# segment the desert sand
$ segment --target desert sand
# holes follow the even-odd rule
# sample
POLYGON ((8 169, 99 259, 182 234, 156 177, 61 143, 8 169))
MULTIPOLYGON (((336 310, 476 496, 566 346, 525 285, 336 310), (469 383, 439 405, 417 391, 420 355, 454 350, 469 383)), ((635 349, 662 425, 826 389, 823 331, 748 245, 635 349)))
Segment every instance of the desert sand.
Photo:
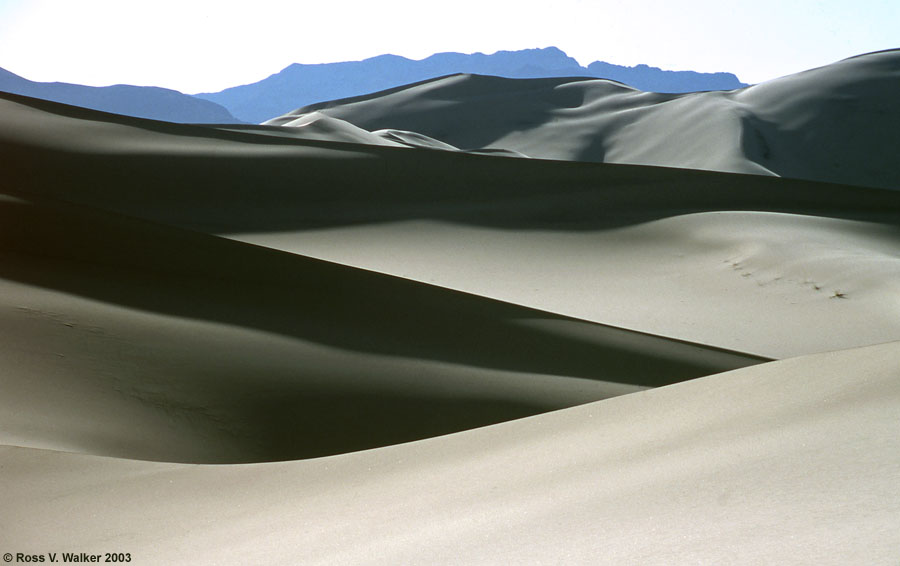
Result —
POLYGON ((895 150, 900 142, 900 118, 894 101, 900 78, 900 49, 863 55, 738 90, 677 94, 647 93, 610 80, 569 78, 524 80, 472 75, 455 75, 369 95, 308 106, 266 123, 288 124, 307 113, 316 112, 347 121, 366 130, 397 128, 416 131, 462 148, 489 147, 503 148, 539 158, 655 165, 770 175, 895 189, 900 184, 895 150))
POLYGON ((897 558, 898 462, 899 346, 890 344, 777 362, 421 442, 313 460, 234 466, 197 466, 139 461, 20 447, 2 449, 4 485, 16 487, 4 494, 4 508, 16 514, 3 536, 33 548, 130 549, 136 560, 158 563, 447 564, 469 563, 700 564, 890 564, 897 558))
POLYGON ((687 564, 894 564, 900 557, 900 301, 900 172, 886 154, 896 132, 867 128, 873 111, 890 125, 900 114, 887 85, 897 84, 898 53, 885 51, 728 93, 658 96, 606 81, 455 76, 302 111, 260 126, 174 124, 115 115, 0 93, 0 387, 0 552, 46 555, 51 552, 130 553, 134 564, 687 564), (769 145, 768 157, 753 143, 755 127, 769 145))

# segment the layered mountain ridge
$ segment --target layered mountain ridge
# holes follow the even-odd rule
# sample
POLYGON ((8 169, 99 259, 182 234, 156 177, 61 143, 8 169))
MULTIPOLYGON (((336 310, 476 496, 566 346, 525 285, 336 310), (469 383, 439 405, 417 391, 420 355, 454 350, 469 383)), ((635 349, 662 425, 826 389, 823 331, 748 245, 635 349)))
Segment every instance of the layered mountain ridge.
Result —
POLYGON ((730 73, 700 73, 692 71, 669 71, 643 65, 628 67, 597 61, 585 67, 556 47, 515 51, 500 51, 490 55, 484 54, 439 53, 421 60, 414 60, 394 55, 383 55, 359 61, 322 64, 293 64, 263 80, 252 84, 234 87, 215 93, 203 93, 195 96, 221 104, 242 120, 257 123, 268 120, 299 106, 335 99, 365 94, 454 73, 470 73, 515 78, 568 77, 597 77, 620 81, 640 90, 663 92, 687 92, 709 90, 728 90, 747 86, 730 73))

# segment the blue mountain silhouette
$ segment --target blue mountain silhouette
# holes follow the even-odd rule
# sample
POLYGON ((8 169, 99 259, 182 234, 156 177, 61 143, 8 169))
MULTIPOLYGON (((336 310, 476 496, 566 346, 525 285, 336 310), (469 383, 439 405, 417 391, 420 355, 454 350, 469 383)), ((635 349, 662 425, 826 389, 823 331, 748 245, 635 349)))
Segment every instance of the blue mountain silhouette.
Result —
POLYGON ((182 123, 233 123, 240 122, 223 107, 213 102, 197 98, 171 89, 125 85, 118 85, 103 87, 95 87, 59 82, 46 83, 31 81, 4 69, 0 69, 0 91, 74 105, 123 115, 182 123))
POLYGON ((729 90, 747 86, 731 73, 700 73, 692 71, 668 71, 645 65, 626 67, 598 61, 584 67, 557 47, 500 52, 488 55, 484 54, 439 53, 418 61, 394 55, 382 55, 360 61, 319 64, 293 64, 261 81, 220 91, 195 95, 199 98, 221 104, 240 120, 259 123, 305 105, 370 93, 428 79, 456 73, 484 74, 513 78, 533 78, 575 76, 612 79, 641 90, 670 93, 715 90, 729 90))

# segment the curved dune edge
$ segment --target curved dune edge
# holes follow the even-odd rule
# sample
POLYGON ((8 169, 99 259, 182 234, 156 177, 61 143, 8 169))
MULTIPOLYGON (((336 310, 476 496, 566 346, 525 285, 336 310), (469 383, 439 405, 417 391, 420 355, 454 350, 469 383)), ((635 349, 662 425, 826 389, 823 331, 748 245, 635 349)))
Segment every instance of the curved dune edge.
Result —
POLYGON ((896 86, 900 77, 900 49, 865 54, 737 90, 674 94, 645 93, 607 80, 578 78, 513 79, 475 75, 453 75, 359 97, 314 104, 264 122, 271 125, 285 124, 309 113, 324 114, 368 130, 391 128, 412 130, 458 147, 503 148, 539 158, 679 167, 785 177, 897 189, 900 183, 894 152, 899 143, 900 109, 896 102, 896 86))
POLYGON ((199 463, 230 463, 298 459, 360 450, 460 431, 757 363, 763 358, 596 324, 411 281, 47 199, 0 194, 0 337, 4 346, 0 360, 0 442, 105 455, 199 463))
POLYGON ((785 358, 900 339, 900 305, 894 299, 900 292, 900 230, 889 224, 770 212, 722 211, 686 214, 615 229, 571 231, 553 230, 512 230, 422 219, 298 231, 231 234, 230 238, 421 281, 574 317, 775 358, 785 358), (829 328, 829 332, 816 332, 811 328, 829 328))
POLYGON ((506 159, 452 152, 297 139, 251 133, 276 128, 259 126, 230 131, 125 118, 8 95, 0 103, 0 111, 6 119, 0 133, 8 185, 20 193, 46 196, 198 231, 232 236, 246 241, 398 275, 592 321, 766 357, 787 357, 900 338, 900 319, 893 308, 897 263, 894 227, 900 222, 900 192, 757 176, 639 166, 506 159), (531 282, 516 275, 521 269, 530 273, 531 282), (825 324, 829 333, 807 331, 825 324), (544 271, 539 267, 545 260, 555 267, 544 271), (768 236, 771 227, 784 241, 768 236), (380 248, 392 246, 393 259, 380 248), (841 292, 847 300, 830 299, 841 292), (764 324, 751 323, 762 314, 764 324))
POLYGON ((131 552, 137 563, 210 563, 397 564, 554 562, 564 554, 567 562, 607 564, 736 563, 891 563, 900 544, 894 521, 900 509, 900 437, 896 434, 900 410, 900 342, 774 362, 476 430, 393 447, 314 460, 255 465, 197 466, 143 462, 13 447, 0 449, 0 480, 11 489, 0 491, 0 503, 8 517, 2 537, 25 549, 131 552))

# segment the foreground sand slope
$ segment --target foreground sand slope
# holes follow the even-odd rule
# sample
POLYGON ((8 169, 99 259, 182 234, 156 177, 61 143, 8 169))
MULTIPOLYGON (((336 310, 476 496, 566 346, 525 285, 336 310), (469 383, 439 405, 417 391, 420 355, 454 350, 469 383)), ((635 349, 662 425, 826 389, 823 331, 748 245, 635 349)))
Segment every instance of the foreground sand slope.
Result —
POLYGON ((265 123, 288 124, 313 111, 347 121, 366 130, 393 128, 412 130, 462 148, 496 147, 514 150, 532 157, 670 166, 789 177, 900 189, 900 173, 895 154, 900 142, 900 106, 896 94, 900 88, 900 49, 858 56, 822 67, 738 90, 674 95, 642 92, 612 81, 580 78, 544 79, 510 79, 472 75, 455 75, 369 95, 307 106, 265 123))
POLYGON ((900 369, 900 344, 894 343, 766 364, 473 431, 405 445, 309 461, 237 466, 194 466, 152 463, 11 447, 0 451, 0 503, 10 520, 0 535, 4 549, 44 551, 128 551, 137 563, 470 564, 522 563, 629 564, 895 564, 900 540, 895 520, 900 512, 900 369))
POLYGON ((0 103, 5 120, 0 132, 7 182, 21 191, 73 201, 179 226, 398 275, 579 318, 770 357, 786 357, 900 338, 900 322, 895 301, 898 267, 896 226, 900 223, 900 192, 744 175, 635 166, 506 159, 442 151, 306 140, 270 134, 275 127, 230 131, 130 119, 9 96, 0 103))

